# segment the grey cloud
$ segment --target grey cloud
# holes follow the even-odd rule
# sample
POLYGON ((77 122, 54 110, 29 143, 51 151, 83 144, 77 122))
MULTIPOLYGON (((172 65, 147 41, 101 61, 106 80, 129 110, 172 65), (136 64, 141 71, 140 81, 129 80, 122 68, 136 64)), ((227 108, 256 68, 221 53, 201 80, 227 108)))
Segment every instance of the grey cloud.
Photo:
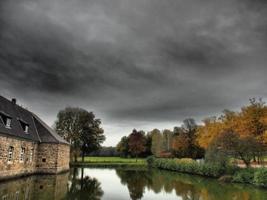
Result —
POLYGON ((9 96, 16 96, 28 107, 39 113, 51 123, 55 118, 56 112, 68 105, 81 106, 94 111, 102 118, 107 128, 106 133, 110 135, 109 143, 115 144, 112 140, 116 129, 116 138, 132 125, 139 125, 146 128, 158 124, 174 125, 186 117, 194 117, 198 119, 218 113, 225 108, 236 109, 248 101, 249 97, 260 96, 266 98, 267 50, 267 9, 265 0, 233 0, 225 1, 203 0, 164 1, 158 0, 101 0, 97 1, 75 0, 15 0, 0 2, 0 76, 1 94, 9 96))

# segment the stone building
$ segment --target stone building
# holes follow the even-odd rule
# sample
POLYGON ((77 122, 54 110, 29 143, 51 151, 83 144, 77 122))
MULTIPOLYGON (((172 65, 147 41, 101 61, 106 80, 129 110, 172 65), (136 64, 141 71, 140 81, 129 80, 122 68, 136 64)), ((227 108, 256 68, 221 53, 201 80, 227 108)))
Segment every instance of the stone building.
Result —
POLYGON ((29 174, 55 174, 69 169, 69 161, 70 145, 39 118, 31 112, 17 105, 15 98, 10 101, 0 95, 0 179, 5 179, 11 177, 21 176, 29 174))

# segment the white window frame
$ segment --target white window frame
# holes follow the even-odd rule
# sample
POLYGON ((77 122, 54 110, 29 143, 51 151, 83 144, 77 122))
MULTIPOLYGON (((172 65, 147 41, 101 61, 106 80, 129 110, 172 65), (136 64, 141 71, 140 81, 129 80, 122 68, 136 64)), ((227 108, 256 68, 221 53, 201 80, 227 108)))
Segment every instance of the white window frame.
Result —
POLYGON ((19 200, 19 197, 20 191, 16 191, 16 200, 19 200))
POLYGON ((14 147, 13 146, 9 146, 8 151, 8 163, 12 163, 13 162, 14 152, 14 147))
POLYGON ((28 133, 29 129, 29 125, 25 125, 25 127, 24 132, 27 133, 28 133))
POLYGON ((26 149, 23 147, 21 147, 20 156, 20 162, 24 162, 25 158, 25 153, 26 149))
POLYGON ((33 160, 34 149, 31 149, 30 152, 29 162, 32 162, 33 160))
POLYGON ((11 128, 11 122, 12 122, 11 118, 7 117, 6 118, 5 127, 7 128, 11 128))

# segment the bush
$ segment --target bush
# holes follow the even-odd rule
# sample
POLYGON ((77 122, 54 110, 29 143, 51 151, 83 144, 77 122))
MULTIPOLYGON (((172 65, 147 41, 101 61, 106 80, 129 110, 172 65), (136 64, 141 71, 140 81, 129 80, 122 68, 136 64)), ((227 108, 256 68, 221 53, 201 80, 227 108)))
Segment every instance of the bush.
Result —
POLYGON ((242 169, 238 170, 234 175, 233 178, 233 182, 244 183, 253 183, 254 175, 254 171, 256 170, 252 169, 242 169))
POLYGON ((263 187, 267 187, 267 169, 262 168, 262 169, 255 170, 257 171, 255 172, 253 181, 255 185, 263 187))
POLYGON ((219 177, 224 174, 227 170, 226 168, 219 166, 221 165, 207 164, 201 164, 191 159, 168 159, 160 158, 150 157, 147 159, 148 165, 162 169, 170 170, 185 173, 187 173, 199 175, 213 177, 219 177))
POLYGON ((153 155, 147 158, 148 165, 156 168, 163 169, 185 173, 193 174, 217 178, 221 177, 219 180, 226 182, 231 182, 229 181, 240 183, 247 183, 252 184, 263 187, 267 187, 267 168, 257 169, 247 168, 249 169, 241 169, 237 167, 233 166, 228 166, 224 167, 220 165, 216 164, 206 163, 202 164, 195 161, 191 159, 177 159, 155 158, 153 155))
POLYGON ((149 167, 152 167, 155 160, 155 157, 154 156, 150 156, 146 158, 147 163, 149 167))
POLYGON ((223 182, 227 183, 232 182, 233 178, 231 175, 225 175, 221 176, 218 180, 221 182, 223 182))

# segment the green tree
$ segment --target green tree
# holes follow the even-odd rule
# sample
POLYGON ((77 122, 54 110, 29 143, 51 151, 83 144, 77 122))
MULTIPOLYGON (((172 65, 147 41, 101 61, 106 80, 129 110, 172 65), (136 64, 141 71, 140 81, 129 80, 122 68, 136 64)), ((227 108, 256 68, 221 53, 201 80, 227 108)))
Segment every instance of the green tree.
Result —
POLYGON ((84 159, 84 155, 99 148, 100 144, 104 142, 105 138, 103 129, 100 127, 101 123, 100 119, 95 119, 95 115, 92 113, 80 108, 67 107, 63 110, 59 111, 55 125, 57 133, 66 139, 71 145, 71 154, 73 158, 74 156, 74 161, 76 161, 81 152, 84 159))
POLYGON ((127 136, 123 136, 120 141, 117 145, 116 148, 118 152, 119 152, 122 157, 127 157, 129 153, 129 146, 128 141, 129 143, 129 138, 127 136))
POLYGON ((171 151, 171 146, 173 134, 172 131, 171 131, 167 129, 163 130, 163 147, 164 151, 168 151, 167 152, 171 151))
POLYGON ((152 138, 151 150, 152 154, 159 157, 162 150, 162 136, 160 130, 156 129, 155 129, 151 131, 150 134, 152 138))

